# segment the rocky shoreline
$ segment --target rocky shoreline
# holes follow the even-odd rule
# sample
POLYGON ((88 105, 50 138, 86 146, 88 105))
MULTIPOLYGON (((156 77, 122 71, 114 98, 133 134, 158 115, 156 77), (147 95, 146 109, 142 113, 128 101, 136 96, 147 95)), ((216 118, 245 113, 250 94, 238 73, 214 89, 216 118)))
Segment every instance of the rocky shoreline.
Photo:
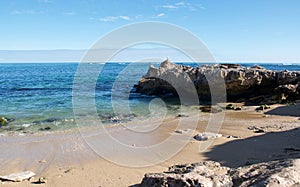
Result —
POLYGON ((174 64, 168 59, 167 59, 157 68, 150 66, 147 73, 139 82, 136 86, 136 92, 141 94, 162 96, 163 95, 178 95, 173 85, 179 84, 178 88, 183 87, 184 84, 191 80, 195 87, 200 101, 211 99, 210 87, 208 79, 209 78, 219 77, 224 80, 226 88, 227 101, 234 102, 244 102, 256 104, 267 104, 284 103, 300 99, 300 72, 266 70, 265 68, 256 65, 249 68, 236 64, 227 64, 205 65, 195 68, 187 66, 174 64))
POLYGON ((220 163, 212 161, 206 161, 197 163, 178 165, 176 165, 169 167, 168 171, 160 173, 151 173, 145 174, 140 186, 151 186, 162 187, 166 186, 170 187, 183 186, 189 187, 198 186, 209 187, 214 186, 223 187, 240 186, 238 187, 255 186, 296 186, 300 185, 300 175, 299 171, 300 163, 300 159, 289 159, 285 160, 282 160, 266 162, 235 168, 223 167, 220 163))

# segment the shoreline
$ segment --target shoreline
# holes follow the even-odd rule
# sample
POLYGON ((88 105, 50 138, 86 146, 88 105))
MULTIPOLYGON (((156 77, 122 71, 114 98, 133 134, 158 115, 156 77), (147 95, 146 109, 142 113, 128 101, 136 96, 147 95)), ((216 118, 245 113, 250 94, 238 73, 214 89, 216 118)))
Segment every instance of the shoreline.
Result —
MULTIPOLYGON (((63 131, 40 135, 12 136, 0 136, 0 151, 3 155, 0 160, 2 170, 0 171, 0 175, 4 175, 15 172, 30 170, 34 171, 38 177, 46 177, 49 185, 58 186, 68 185, 77 186, 88 185, 93 186, 97 185, 110 186, 127 186, 136 184, 141 182, 143 175, 150 172, 161 172, 166 170, 170 165, 202 161, 207 160, 217 160, 223 162, 228 165, 235 166, 243 165, 247 162, 259 162, 268 158, 265 154, 259 155, 258 153, 263 150, 261 147, 255 148, 253 145, 257 146, 255 141, 247 142, 245 145, 254 150, 250 153, 244 152, 238 157, 230 155, 230 151, 220 155, 224 150, 219 147, 230 145, 225 150, 231 149, 230 143, 247 141, 247 139, 258 139, 262 136, 279 132, 288 131, 300 127, 299 116, 290 116, 272 115, 272 111, 276 111, 282 107, 286 107, 285 111, 294 110, 293 106, 299 108, 299 104, 291 106, 283 105, 273 105, 272 108, 262 112, 256 112, 254 106, 249 106, 245 109, 240 111, 226 111, 224 121, 220 131, 223 136, 216 139, 210 147, 203 152, 199 153, 199 145, 203 142, 191 139, 181 151, 166 161, 159 164, 148 167, 134 168, 117 165, 102 158, 89 148, 78 129, 71 132, 63 131), (247 128, 251 126, 264 127, 265 133, 255 133, 247 128), (228 159, 232 157, 239 159, 234 161, 221 161, 228 159), (255 154, 255 158, 250 158, 251 154, 255 154)), ((176 122, 181 119, 188 121, 195 121, 195 116, 168 119, 161 125, 150 136, 139 136, 133 137, 130 132, 120 125, 108 127, 108 131, 127 144, 142 147, 157 143, 169 137, 177 128, 176 122)), ((209 113, 201 113, 195 133, 204 132, 209 113)), ((4 182, 4 184, 9 186, 20 185, 33 185, 28 180, 20 183, 4 182)), ((85 135, 95 134, 94 129, 84 130, 85 135)), ((275 146, 270 142, 261 142, 262 146, 270 144, 270 148, 275 146)), ((278 155, 282 154, 279 149, 273 148, 276 150, 272 154, 278 155)), ((123 155, 118 154, 110 156, 119 157, 126 160, 123 155)), ((290 146, 294 146, 295 142, 286 142, 290 146)), ((183 134, 176 134, 178 141, 183 134)))

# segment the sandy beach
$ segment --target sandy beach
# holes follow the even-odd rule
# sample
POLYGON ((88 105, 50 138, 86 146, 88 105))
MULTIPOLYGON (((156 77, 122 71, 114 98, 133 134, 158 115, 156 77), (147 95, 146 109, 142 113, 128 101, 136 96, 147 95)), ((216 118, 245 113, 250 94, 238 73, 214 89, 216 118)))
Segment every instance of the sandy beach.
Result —
MULTIPOLYGON (((93 129, 64 131, 45 134, 41 134, 18 136, 0 136, 1 165, 0 176, 16 172, 24 171, 28 170, 36 173, 35 179, 29 181, 17 182, 1 181, 1 186, 47 186, 133 186, 140 183, 145 173, 149 173, 166 171, 168 167, 172 165, 210 160, 220 162, 223 166, 235 167, 267 161, 288 158, 296 158, 300 156, 300 152, 294 151, 300 147, 299 138, 300 134, 298 129, 300 125, 299 119, 300 115, 300 104, 293 105, 274 105, 269 109, 262 112, 255 111, 256 106, 243 106, 242 111, 225 111, 225 118, 219 133, 223 136, 215 139, 209 147, 204 152, 199 152, 199 147, 202 142, 191 138, 181 151, 164 162, 146 167, 136 167, 122 166, 104 159, 91 149, 85 140, 95 137, 102 137, 93 129), (45 177, 48 181, 44 184, 38 184, 34 183, 41 177, 45 177), (260 132, 255 132, 255 127, 264 130, 260 132)), ((160 142, 172 135, 177 137, 171 141, 177 140, 181 141, 183 136, 188 135, 175 132, 179 120, 184 118, 187 127, 189 122, 199 119, 196 130, 192 131, 190 135, 194 135, 205 131, 210 113, 201 113, 197 116, 183 117, 179 118, 175 117, 167 119, 157 128, 147 135, 140 135, 134 136, 130 130, 126 130, 126 126, 117 126, 107 128, 111 135, 117 138, 124 143, 136 147, 142 147, 160 142)), ((110 155, 112 159, 124 161, 134 159, 138 160, 145 155, 136 155, 136 158, 125 158, 129 155, 124 155, 116 150, 115 154, 110 155)), ((235 106, 241 106, 241 104, 235 104, 235 106)), ((132 125, 133 129, 138 126, 132 125)))

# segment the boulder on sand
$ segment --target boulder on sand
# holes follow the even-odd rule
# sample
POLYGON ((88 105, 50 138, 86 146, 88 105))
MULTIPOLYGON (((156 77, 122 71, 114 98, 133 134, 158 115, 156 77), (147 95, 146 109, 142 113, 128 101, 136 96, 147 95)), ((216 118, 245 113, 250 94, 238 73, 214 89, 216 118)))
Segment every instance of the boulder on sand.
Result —
POLYGON ((214 186, 223 187, 232 186, 232 182, 231 178, 227 174, 230 168, 220 166, 220 164, 216 162, 210 161, 195 163, 193 164, 177 165, 170 167, 167 172, 159 173, 146 174, 144 177, 140 186, 145 187, 151 186, 162 187, 172 187, 187 186, 185 187, 193 186, 197 186, 210 187, 214 186))
POLYGON ((208 161, 190 164, 176 165, 169 168, 168 171, 161 173, 155 173, 145 174, 140 186, 172 187, 192 187, 196 186, 207 187, 211 187, 215 186, 220 187, 245 187, 252 186, 289 187, 300 186, 300 159, 290 159, 286 160, 281 160, 265 162, 236 168, 230 168, 221 166, 219 162, 208 161))

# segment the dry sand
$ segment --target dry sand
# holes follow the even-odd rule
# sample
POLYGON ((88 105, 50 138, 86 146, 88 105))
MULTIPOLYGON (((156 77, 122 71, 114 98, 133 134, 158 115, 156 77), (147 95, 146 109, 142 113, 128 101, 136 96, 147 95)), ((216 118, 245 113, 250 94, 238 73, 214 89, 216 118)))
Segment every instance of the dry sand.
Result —
MULTIPOLYGON (((213 141, 209 148, 202 152, 199 152, 199 147, 202 142, 194 140, 192 137, 181 151, 169 159, 161 163, 145 167, 137 167, 121 166, 99 156, 90 148, 82 137, 82 135, 88 139, 93 140, 96 136, 99 143, 99 147, 95 146, 100 149, 104 141, 109 149, 112 145, 105 139, 105 135, 97 133, 97 129, 88 129, 81 133, 77 130, 36 135, 16 136, 0 136, 0 164, 1 168, 0 172, 0 176, 21 171, 30 170, 38 174, 33 181, 25 181, 18 183, 2 181, 0 185, 7 186, 120 186, 130 186, 140 183, 145 173, 165 171, 171 165, 190 162, 197 162, 207 160, 217 161, 227 166, 234 167, 271 160, 300 157, 300 140, 300 130, 297 129, 300 127, 300 104, 291 106, 275 105, 270 109, 263 112, 256 112, 254 106, 246 107, 241 111, 226 111, 224 120, 220 132, 223 136, 213 141), (262 133, 254 133, 254 130, 248 130, 249 126, 255 126, 266 131, 262 133), (35 184, 39 177, 46 177, 48 183, 44 184, 35 184)), ((121 126, 107 128, 111 135, 126 145, 134 147, 142 147, 152 145, 160 142, 170 137, 174 137, 172 146, 189 136, 185 134, 174 133, 178 125, 178 121, 183 119, 187 128, 192 123, 199 119, 197 128, 195 132, 191 131, 190 136, 205 131, 208 120, 209 114, 202 113, 198 116, 187 117, 168 119, 157 128, 150 133, 133 133, 121 126)), ((147 155, 140 155, 133 152, 132 155, 122 154, 122 151, 116 149, 115 152, 106 152, 112 159, 130 163, 135 160, 138 161, 144 158, 147 160, 147 155)))

